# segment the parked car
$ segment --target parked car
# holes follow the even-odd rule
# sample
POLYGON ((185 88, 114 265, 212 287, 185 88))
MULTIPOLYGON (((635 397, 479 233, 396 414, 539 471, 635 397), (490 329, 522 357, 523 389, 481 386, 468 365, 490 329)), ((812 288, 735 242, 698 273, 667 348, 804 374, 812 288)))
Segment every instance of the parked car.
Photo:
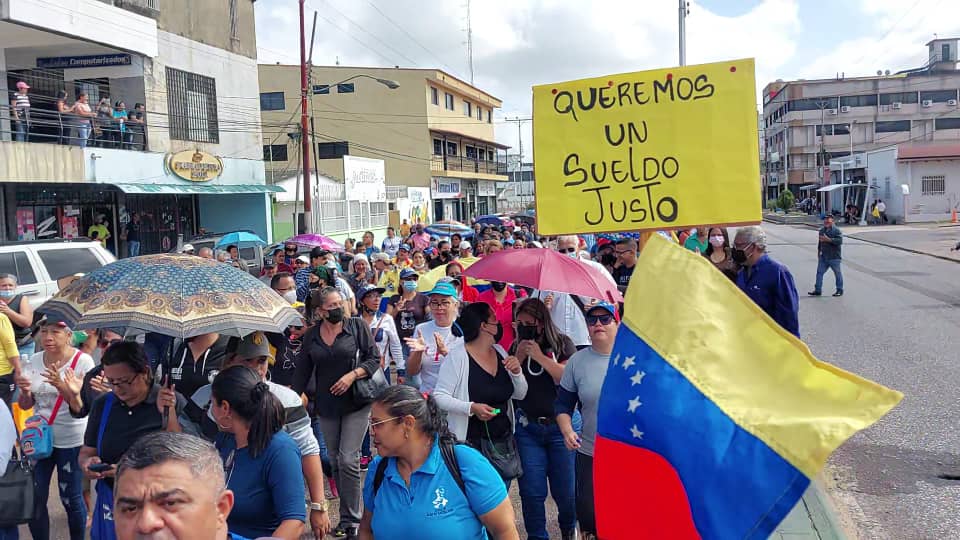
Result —
MULTIPOLYGON (((255 277, 259 277, 263 269, 265 256, 264 246, 254 245, 247 244, 238 246, 240 258, 246 262, 248 272, 255 277)), ((199 249, 206 248, 216 250, 215 246, 226 233, 207 233, 209 234, 199 235, 188 241, 194 248, 194 253, 199 253, 199 249)))
POLYGON ((78 239, 60 239, 14 242, 0 244, 0 273, 15 275, 18 280, 17 293, 26 295, 35 308, 59 291, 58 280, 75 274, 88 272, 115 261, 115 257, 98 242, 83 238, 78 239))

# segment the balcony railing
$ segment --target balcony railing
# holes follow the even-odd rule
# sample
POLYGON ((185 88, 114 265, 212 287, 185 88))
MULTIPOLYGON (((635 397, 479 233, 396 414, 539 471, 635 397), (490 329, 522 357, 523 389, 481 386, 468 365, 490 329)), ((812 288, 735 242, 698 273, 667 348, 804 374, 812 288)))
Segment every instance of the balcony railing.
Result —
POLYGON ((35 108, 15 113, 9 104, 0 104, 0 140, 12 140, 20 142, 42 143, 136 150, 141 151, 147 150, 146 139, 146 124, 144 120, 136 121, 97 116, 88 117, 35 108))
POLYGON ((441 155, 432 155, 431 169, 434 171, 455 171, 495 175, 507 175, 507 165, 505 161, 482 160, 463 156, 441 155))

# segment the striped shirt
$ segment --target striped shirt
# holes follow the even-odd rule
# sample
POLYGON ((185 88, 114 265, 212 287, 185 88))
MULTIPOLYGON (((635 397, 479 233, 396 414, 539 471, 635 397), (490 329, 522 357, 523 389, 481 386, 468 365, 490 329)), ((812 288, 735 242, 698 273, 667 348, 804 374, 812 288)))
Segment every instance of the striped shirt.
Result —
POLYGON ((29 97, 27 94, 16 93, 14 96, 14 109, 19 113, 18 115, 25 113, 29 115, 30 106, 31 108, 29 97))

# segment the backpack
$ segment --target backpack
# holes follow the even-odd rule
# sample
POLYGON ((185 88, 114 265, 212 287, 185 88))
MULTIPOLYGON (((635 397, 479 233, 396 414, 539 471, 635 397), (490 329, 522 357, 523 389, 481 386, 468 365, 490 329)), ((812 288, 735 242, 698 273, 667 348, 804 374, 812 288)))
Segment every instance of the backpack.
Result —
MULTIPOLYGON (((441 439, 439 443, 442 458, 449 472, 462 492, 466 495, 466 488, 455 453, 455 447, 458 443, 448 440, 441 439)), ((379 462, 375 473, 373 487, 373 494, 375 498, 385 476, 388 458, 384 458, 379 462)))

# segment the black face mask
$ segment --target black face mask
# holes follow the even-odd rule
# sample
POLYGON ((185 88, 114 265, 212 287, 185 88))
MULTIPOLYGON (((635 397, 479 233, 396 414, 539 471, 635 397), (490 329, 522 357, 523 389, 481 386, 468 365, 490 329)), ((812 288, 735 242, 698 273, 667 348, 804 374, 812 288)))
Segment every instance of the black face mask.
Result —
POLYGON ((608 253, 601 256, 601 263, 605 266, 613 266, 616 262, 616 256, 612 254, 608 253))
POLYGON ((522 324, 518 324, 517 329, 517 336, 518 340, 536 340, 540 338, 540 333, 536 325, 530 326, 522 324))
POLYGON ((440 256, 444 258, 446 258, 450 256, 451 252, 449 251, 440 251, 440 256))
MULTIPOLYGON (((503 329, 502 325, 499 321, 497 324, 497 330, 494 336, 493 337, 495 342, 498 343, 500 342, 503 336, 503 329)), ((486 323, 489 324, 491 323, 486 323)))
POLYGON ((332 324, 336 324, 342 322, 344 318, 344 312, 342 308, 335 308, 327 311, 326 320, 332 324))
POLYGON ((505 289, 507 285, 505 282, 493 281, 491 283, 491 288, 497 292, 501 292, 505 289))
POLYGON ((319 282, 309 283, 309 289, 314 290, 319 288, 320 284, 319 282))
POLYGON ((744 264, 747 260, 747 256, 745 250, 741 249, 733 248, 731 252, 732 259, 738 264, 744 264))

